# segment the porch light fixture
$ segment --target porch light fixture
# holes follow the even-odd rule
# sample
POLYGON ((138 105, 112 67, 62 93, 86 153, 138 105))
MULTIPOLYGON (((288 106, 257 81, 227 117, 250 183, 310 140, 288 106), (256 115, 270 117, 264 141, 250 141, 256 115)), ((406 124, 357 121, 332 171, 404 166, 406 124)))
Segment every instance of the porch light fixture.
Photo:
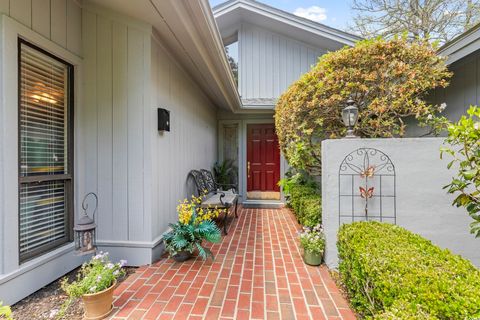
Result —
POLYGON ((96 194, 90 191, 84 198, 82 203, 83 215, 79 218, 78 223, 74 226, 75 238, 75 247, 77 255, 84 255, 96 252, 96 225, 94 220, 98 205, 98 198, 96 194), (95 207, 93 211, 92 218, 90 218, 87 212, 88 206, 87 200, 90 196, 94 198, 95 202, 95 207))
POLYGON ((348 138, 355 138, 354 132, 354 128, 356 123, 358 119, 358 109, 353 99, 350 98, 346 103, 347 106, 342 110, 342 119, 344 123, 347 128, 347 133, 345 137, 348 138))

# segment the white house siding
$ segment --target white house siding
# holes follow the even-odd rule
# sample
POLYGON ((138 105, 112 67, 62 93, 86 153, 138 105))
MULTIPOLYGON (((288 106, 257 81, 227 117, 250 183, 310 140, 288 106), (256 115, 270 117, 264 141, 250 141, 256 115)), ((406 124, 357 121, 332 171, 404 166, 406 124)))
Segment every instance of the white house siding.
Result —
MULTIPOLYGON (((18 99, 17 38, 21 37, 30 42, 73 64, 75 68, 75 114, 82 114, 81 103, 81 88, 82 60, 81 40, 82 10, 74 0, 33 0, 15 0, 8 1, 0 0, 0 29, 1 51, 0 76, 0 227, 0 299, 9 305, 33 292, 81 264, 84 259, 73 255, 73 244, 71 243, 24 263, 19 264, 18 243, 18 99)), ((75 173, 75 204, 78 212, 78 197, 82 194, 83 182, 78 170, 82 165, 79 155, 82 150, 75 145, 75 162, 77 166, 75 173)), ((82 138, 76 118, 75 129, 77 141, 81 142, 82 138)))
POLYGON ((193 181, 187 179, 190 170, 203 168, 210 169, 216 160, 216 138, 216 110, 198 87, 166 51, 157 37, 153 37, 151 49, 152 62, 151 67, 151 86, 152 102, 149 110, 149 131, 152 166, 152 183, 151 187, 152 197, 152 220, 151 229, 153 242, 157 242, 159 238, 168 228, 168 223, 173 222, 177 219, 176 208, 178 201, 197 191, 193 187, 193 181), (170 113, 170 132, 157 132, 157 111, 158 107, 168 109, 170 113))
POLYGON ((242 99, 256 99, 260 98, 269 99, 276 99, 287 89, 289 85, 310 69, 317 61, 318 57, 327 52, 320 48, 313 47, 301 42, 256 26, 251 24, 244 23, 240 25, 238 32, 239 50, 239 91, 242 99))
POLYGON ((86 8, 83 15, 84 47, 84 75, 85 115, 82 122, 85 133, 85 191, 98 193, 99 201, 97 219, 99 241, 147 241, 151 238, 148 223, 149 214, 144 207, 144 199, 147 195, 146 185, 146 173, 144 162, 147 151, 144 145, 144 138, 147 128, 144 115, 149 105, 148 84, 150 41, 149 35, 151 27, 124 22, 118 17, 92 11, 86 8))
POLYGON ((82 11, 77 1, 73 0, 0 0, 0 12, 16 20, 22 24, 55 43, 68 50, 78 55, 81 55, 81 19, 82 11))
POLYGON ((449 70, 453 72, 453 76, 448 87, 444 89, 435 90, 433 95, 434 99, 434 102, 439 104, 444 102, 448 105, 445 111, 445 115, 452 120, 458 120, 466 111, 471 105, 478 105, 480 100, 480 82, 478 75, 480 72, 480 53, 476 52, 456 62, 449 66, 449 70))
POLYGON ((202 92, 155 38, 151 27, 134 20, 112 14, 96 8, 87 7, 84 11, 83 18, 84 37, 85 103, 86 112, 83 121, 85 129, 85 169, 86 192, 93 191, 99 196, 98 220, 98 240, 101 248, 110 252, 114 259, 126 259, 133 265, 149 263, 160 254, 161 235, 167 230, 169 222, 174 222, 176 218, 175 207, 179 200, 191 194, 186 185, 188 171, 194 168, 211 168, 216 158, 216 110, 202 92), (171 111, 171 131, 163 133, 157 131, 157 107, 162 107, 171 111))

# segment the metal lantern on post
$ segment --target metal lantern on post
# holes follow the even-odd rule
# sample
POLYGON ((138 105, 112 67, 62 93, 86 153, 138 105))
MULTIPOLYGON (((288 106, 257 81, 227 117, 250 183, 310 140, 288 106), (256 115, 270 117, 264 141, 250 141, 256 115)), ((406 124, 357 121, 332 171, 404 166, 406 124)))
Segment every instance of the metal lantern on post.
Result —
POLYGON ((96 233, 95 214, 97 210, 98 204, 98 198, 96 194, 90 191, 84 198, 82 203, 83 215, 79 219, 74 228, 75 236, 75 248, 78 255, 84 255, 96 252, 96 233), (95 199, 95 206, 93 211, 92 218, 90 218, 87 211, 88 207, 87 201, 90 195, 95 199))
POLYGON ((346 103, 347 106, 342 110, 342 119, 344 123, 347 128, 347 131, 346 138, 355 138, 354 132, 354 128, 356 123, 358 119, 358 109, 353 99, 350 98, 346 103))

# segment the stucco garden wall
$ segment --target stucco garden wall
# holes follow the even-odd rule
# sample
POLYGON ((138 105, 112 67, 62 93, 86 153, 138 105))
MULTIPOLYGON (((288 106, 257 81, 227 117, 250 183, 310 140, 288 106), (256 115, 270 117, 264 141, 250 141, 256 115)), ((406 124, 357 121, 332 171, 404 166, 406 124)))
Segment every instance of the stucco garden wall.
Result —
MULTIPOLYGON (((394 166, 395 178, 391 177, 392 171, 386 166, 382 169, 385 174, 382 178, 383 184, 380 188, 378 176, 370 177, 368 187, 374 187, 374 197, 369 200, 369 215, 377 216, 380 208, 380 191, 387 197, 382 197, 382 220, 402 226, 431 240, 438 245, 471 260, 475 265, 480 266, 480 239, 476 239, 469 232, 470 218, 464 209, 450 206, 454 197, 441 188, 448 184, 454 172, 446 169, 449 158, 441 160, 438 152, 443 142, 443 138, 405 138, 403 139, 348 139, 326 140, 322 142, 322 196, 323 222, 327 240, 326 255, 326 262, 329 267, 338 267, 336 240, 340 223, 352 222, 352 217, 340 217, 340 210, 344 216, 351 212, 353 203, 355 215, 364 216, 364 199, 360 197, 359 187, 365 183, 365 178, 360 178, 360 174, 351 178, 339 174, 340 166, 347 155, 360 148, 375 149, 389 157, 394 166), (343 189, 342 194, 353 194, 355 197, 344 196, 340 197, 339 188, 343 189), (350 181, 354 181, 353 185, 347 185, 350 181), (391 218, 395 212, 395 219, 391 218)), ((380 165, 381 160, 378 154, 371 159, 371 165, 380 165)), ((355 217, 355 222, 364 219, 364 217, 355 217)), ((364 157, 355 152, 352 157, 364 157)))

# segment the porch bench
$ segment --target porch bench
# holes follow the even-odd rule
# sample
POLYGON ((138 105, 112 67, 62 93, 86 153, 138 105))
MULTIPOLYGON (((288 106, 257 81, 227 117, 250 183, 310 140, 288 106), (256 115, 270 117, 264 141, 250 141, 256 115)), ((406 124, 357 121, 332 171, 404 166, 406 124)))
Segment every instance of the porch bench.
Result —
POLYGON ((191 170, 189 175, 193 177, 197 190, 198 196, 204 195, 200 207, 210 209, 225 209, 223 220, 223 231, 226 236, 227 232, 227 219, 230 210, 232 207, 236 218, 238 217, 237 212, 238 204, 238 200, 240 196, 236 190, 236 185, 223 185, 216 182, 211 171, 203 169, 199 170, 191 170))

